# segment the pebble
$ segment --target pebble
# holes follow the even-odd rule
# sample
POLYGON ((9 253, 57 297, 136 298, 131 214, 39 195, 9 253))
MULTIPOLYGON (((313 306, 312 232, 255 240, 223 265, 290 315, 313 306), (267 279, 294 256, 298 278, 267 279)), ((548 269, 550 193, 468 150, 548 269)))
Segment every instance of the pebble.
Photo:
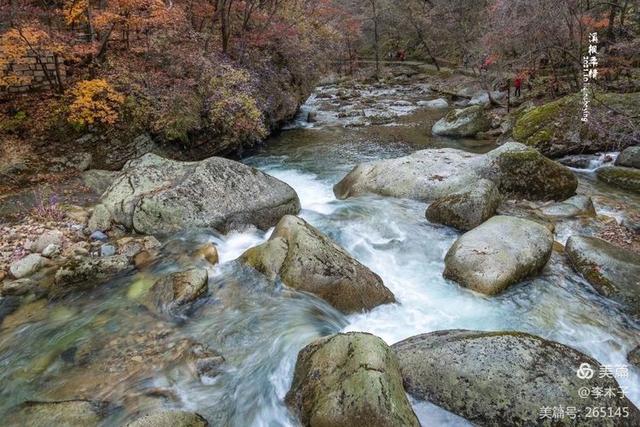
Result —
POLYGON ((116 249, 113 245, 107 244, 105 244, 101 246, 100 251, 100 255, 104 257, 112 256, 116 254, 116 249))
POLYGON ((108 240, 108 236, 104 233, 98 230, 91 233, 90 238, 93 240, 103 241, 107 241, 108 240))

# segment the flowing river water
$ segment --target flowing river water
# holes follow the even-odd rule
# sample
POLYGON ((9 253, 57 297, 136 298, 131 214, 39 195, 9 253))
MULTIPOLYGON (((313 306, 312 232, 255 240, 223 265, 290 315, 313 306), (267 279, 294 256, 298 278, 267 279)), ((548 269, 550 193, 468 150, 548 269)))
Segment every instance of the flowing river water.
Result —
MULTIPOLYGON (((200 412, 213 425, 250 426, 297 425, 282 401, 291 383, 297 352, 315 338, 341 331, 367 331, 379 336, 390 344, 416 334, 445 329, 506 330, 525 331, 569 345, 606 364, 625 365, 627 352, 640 343, 640 328, 570 270, 557 252, 542 273, 495 297, 481 296, 443 279, 444 255, 460 233, 450 228, 429 223, 425 218, 425 203, 373 196, 336 200, 331 189, 356 163, 405 155, 419 149, 448 146, 483 153, 495 147, 492 141, 438 139, 431 136, 430 126, 443 112, 418 108, 417 101, 430 98, 428 88, 416 84, 377 89, 364 86, 351 100, 335 86, 322 87, 303 107, 301 115, 317 110, 317 124, 299 120, 243 161, 290 184, 301 198, 302 217, 341 245, 357 259, 381 276, 399 303, 379 307, 367 313, 344 316, 319 299, 272 284, 234 260, 245 250, 266 240, 270 233, 253 230, 222 235, 213 232, 183 233, 164 241, 163 257, 150 271, 123 276, 91 292, 46 304, 36 301, 4 324, 0 334, 0 421, 11 407, 26 400, 70 399, 79 397, 111 401, 126 409, 113 411, 105 424, 118 425, 129 420, 133 412, 159 405, 200 412), (152 317, 135 302, 139 284, 189 263, 184 256, 198 241, 217 244, 221 264, 209 268, 209 294, 183 322, 165 324, 152 317), (172 344, 184 338, 206 345, 224 355, 225 361, 217 375, 200 379, 172 363, 162 363, 175 349, 172 344)), ((580 172, 580 191, 593 196, 599 214, 619 215, 621 206, 640 208, 639 198, 616 192, 595 182, 592 172, 580 172)), ((412 402, 423 426, 468 425, 466 421, 426 402, 412 402)), ((628 378, 618 379, 635 405, 640 405, 640 371, 631 368, 628 378)), ((590 226, 580 221, 569 221, 558 228, 557 240, 563 243, 567 236, 590 226)))

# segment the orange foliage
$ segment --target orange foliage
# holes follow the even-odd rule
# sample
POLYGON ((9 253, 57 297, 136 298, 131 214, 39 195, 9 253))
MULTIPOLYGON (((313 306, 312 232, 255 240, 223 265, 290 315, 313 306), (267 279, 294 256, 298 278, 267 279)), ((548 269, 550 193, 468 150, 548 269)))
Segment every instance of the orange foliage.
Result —
POLYGON ((93 80, 87 80, 78 82, 70 91, 72 102, 69 108, 68 120, 70 123, 83 126, 95 124, 112 124, 116 123, 119 117, 119 107, 123 104, 125 97, 114 89, 111 86, 105 79, 95 79, 93 80))

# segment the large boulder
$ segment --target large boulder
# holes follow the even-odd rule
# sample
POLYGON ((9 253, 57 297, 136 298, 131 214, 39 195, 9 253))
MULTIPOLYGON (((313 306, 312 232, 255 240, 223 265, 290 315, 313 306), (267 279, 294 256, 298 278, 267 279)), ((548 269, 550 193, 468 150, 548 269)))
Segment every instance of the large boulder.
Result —
POLYGON ((601 365, 595 360, 567 346, 521 332, 492 332, 449 330, 414 336, 392 346, 398 358, 406 390, 412 397, 429 401, 469 420, 475 425, 486 426, 566 425, 574 426, 583 425, 588 408, 605 407, 629 412, 628 417, 599 417, 597 426, 629 426, 640 425, 640 412, 629 400, 618 393, 620 387, 612 377, 599 378, 601 365), (545 410, 555 407, 575 407, 578 415, 574 420, 566 416, 562 419, 541 418, 545 410), (600 391, 609 388, 614 390, 614 396, 597 396, 593 394, 583 398, 580 394, 584 388, 590 390, 597 387, 600 391), (584 379, 576 375, 581 368, 587 374, 584 379))
POLYGON ((207 270, 201 269, 190 269, 190 270, 171 273, 155 282, 145 297, 144 304, 150 311, 160 314, 176 315, 185 310, 198 299, 204 295, 208 289, 208 274, 207 270))
POLYGON ((616 187, 640 193, 640 169, 618 166, 613 166, 611 167, 602 167, 597 170, 597 177, 606 183, 616 187))
POLYGON ((197 162, 181 162, 165 159, 153 154, 148 154, 138 159, 128 162, 122 173, 102 196, 89 222, 90 229, 106 229, 114 223, 143 234, 169 233, 188 228, 212 228, 225 232, 231 229, 253 225, 262 229, 272 227, 284 214, 296 214, 300 209, 300 202, 294 190, 286 184, 253 168, 231 160, 216 157, 197 162))
POLYGON ((633 146, 625 149, 620 153, 615 162, 615 166, 620 166, 640 169, 640 146, 633 146))
POLYGON ((538 149, 544 154, 551 157, 558 157, 569 154, 606 152, 619 149, 621 144, 630 144, 619 136, 634 133, 634 123, 630 117, 637 117, 640 113, 640 92, 623 94, 610 92, 595 94, 598 100, 590 103, 590 118, 586 124, 579 119, 582 113, 583 99, 580 93, 570 95, 555 101, 516 112, 512 137, 516 140, 538 149), (612 114, 611 109, 622 112, 629 120, 618 114, 612 114))
POLYGON ((579 236, 574 235, 568 238, 565 250, 571 264, 577 272, 589 282, 599 293, 620 303, 630 310, 636 317, 640 318, 640 255, 595 237, 579 236))
POLYGON ((466 231, 476 227, 494 215, 500 203, 501 199, 500 193, 493 182, 485 179, 481 179, 472 187, 437 199, 426 209, 426 218, 432 222, 448 225, 466 231))
POLYGON ((273 280, 278 276, 285 285, 298 290, 311 293, 323 299, 336 308, 346 313, 358 312, 371 309, 379 305, 396 302, 394 296, 384 285, 381 278, 349 255, 346 251, 316 229, 298 217, 287 215, 279 222, 270 238, 266 243, 250 249, 243 254, 240 259, 273 280))
POLYGON ((334 194, 341 199, 371 193, 387 196, 406 198, 427 202, 473 187, 479 179, 487 179, 492 181, 503 195, 518 198, 525 198, 531 200, 563 200, 573 195, 577 187, 577 178, 569 169, 543 156, 536 150, 515 142, 509 142, 483 155, 477 155, 454 149, 434 149, 420 150, 406 157, 371 162, 358 165, 338 183, 334 187, 334 194))
POLYGON ((490 129, 491 123, 484 112, 484 108, 480 105, 475 105, 461 109, 456 109, 450 112, 444 117, 436 122, 432 128, 433 134, 442 136, 459 137, 474 137, 477 133, 486 131, 490 129))
POLYGON ((484 294, 493 295, 500 293, 512 284, 516 283, 540 271, 546 264, 551 254, 554 238, 548 228, 536 222, 521 218, 505 216, 494 216, 479 226, 461 236, 448 251, 445 258, 444 277, 455 281, 463 286, 484 294))
POLYGON ((310 344, 300 351, 295 368, 293 383, 285 399, 286 403, 298 416, 303 426, 333 426, 337 427, 366 426, 416 426, 420 425, 405 394, 397 361, 393 352, 382 339, 366 333, 350 333, 335 335, 318 340, 310 344))
POLYGON ((108 404, 104 402, 91 401, 85 400, 69 400, 65 401, 37 402, 33 401, 25 402, 16 408, 6 421, 8 425, 38 427, 62 426, 69 427, 88 427, 100 425, 106 414, 108 408, 108 404))

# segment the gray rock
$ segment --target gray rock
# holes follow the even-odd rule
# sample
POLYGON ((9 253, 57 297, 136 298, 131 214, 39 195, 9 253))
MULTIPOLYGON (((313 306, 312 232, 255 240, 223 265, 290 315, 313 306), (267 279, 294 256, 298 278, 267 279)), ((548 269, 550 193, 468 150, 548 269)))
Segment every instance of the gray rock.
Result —
POLYGON ((501 200, 501 196, 493 182, 485 179, 481 179, 472 187, 466 190, 459 191, 435 200, 426 211, 426 218, 432 222, 448 225, 466 231, 476 227, 494 215, 501 200))
POLYGON ((580 216, 589 216, 593 217, 597 215, 592 201, 590 197, 581 195, 576 195, 562 202, 543 207, 540 210, 542 214, 546 217, 557 219, 568 218, 580 216))
POLYGON ((100 256, 105 257, 112 256, 116 254, 116 249, 113 245, 107 244, 103 244, 100 248, 100 256))
POLYGON ((381 278, 349 255, 347 252, 302 219, 287 215, 279 222, 270 238, 266 243, 250 249, 241 256, 241 260, 267 276, 271 280, 279 277, 285 285, 295 289, 311 293, 323 299, 336 308, 346 313, 358 312, 371 309, 379 305, 396 302, 394 296, 384 285, 381 278))
POLYGON ((51 244, 50 244, 42 251, 42 255, 45 257, 49 258, 53 258, 60 254, 61 252, 61 248, 60 246, 53 243, 51 244))
POLYGON ((89 189, 93 190, 96 194, 101 195, 105 192, 118 176, 119 174, 118 172, 103 170, 95 169, 85 171, 82 175, 82 179, 84 183, 89 189))
POLYGON ((490 121, 485 114, 483 107, 479 105, 475 105, 461 109, 457 109, 450 112, 443 118, 439 120, 433 125, 432 130, 433 134, 442 136, 461 137, 473 137, 479 132, 483 132, 489 130, 491 125, 490 121))
POLYGON ((392 351, 380 338, 364 333, 349 333, 335 335, 318 340, 310 344, 299 352, 295 370, 293 383, 285 399, 286 403, 298 416, 303 426, 326 426, 345 427, 369 425, 374 426, 420 426, 405 394, 397 361, 392 351))
POLYGON ((107 213, 110 221, 142 234, 170 233, 189 228, 213 228, 223 232, 252 225, 262 229, 270 228, 284 215, 297 213, 300 209, 299 200, 294 190, 286 184, 253 168, 231 160, 214 157, 198 162, 181 162, 165 159, 153 154, 148 154, 138 159, 128 162, 122 173, 102 197, 100 203, 94 212, 98 219, 90 222, 90 226, 105 226, 107 213))
POLYGON ((621 166, 640 169, 640 146, 633 146, 625 149, 620 153, 616 160, 615 165, 617 166, 621 166))
POLYGON ((635 317, 640 318, 640 255, 595 237, 579 236, 570 236, 565 247, 565 251, 573 268, 601 294, 618 302, 627 308, 635 317))
POLYGON ((202 269, 192 269, 186 271, 173 273, 155 282, 145 297, 143 304, 151 311, 161 314, 177 315, 184 311, 199 298, 206 294, 208 287, 208 274, 206 270, 202 269))
POLYGON ((83 427, 98 426, 105 416, 108 408, 107 404, 103 402, 99 402, 83 400, 69 400, 67 401, 37 402, 26 402, 15 409, 7 421, 9 425, 20 425, 34 427, 49 427, 54 426, 77 427, 83 427))
POLYGON ((31 251, 40 253, 48 246, 52 244, 56 245, 61 246, 64 239, 64 236, 62 232, 58 230, 49 230, 40 235, 32 245, 31 247, 31 251))
POLYGON ((203 417, 198 414, 184 411, 158 411, 138 418, 126 426, 131 427, 208 427, 209 423, 203 417))
POLYGON ((13 262, 10 266, 9 270, 11 274, 14 278, 19 279, 30 276, 38 271, 49 263, 47 259, 38 254, 30 254, 25 257, 19 260, 13 262))
POLYGON ((90 238, 91 240, 102 241, 104 242, 108 240, 108 236, 102 232, 97 230, 91 233, 90 238))
POLYGON ((551 254, 553 243, 553 236, 549 229, 538 223, 520 218, 504 216, 494 216, 476 228, 464 234, 455 242, 446 255, 444 277, 455 281, 463 286, 484 294, 493 295, 500 293, 512 284, 516 283, 540 271, 546 264, 551 254))
POLYGON ((514 142, 509 142, 483 155, 477 155, 454 149, 430 149, 418 151, 408 156, 399 158, 375 161, 358 165, 334 187, 334 194, 341 199, 371 193, 387 196, 406 198, 427 202, 473 187, 478 180, 483 178, 493 181, 503 195, 516 198, 525 198, 531 200, 563 200, 573 195, 577 187, 577 179, 569 169, 543 156, 535 150, 514 142))
POLYGON ((445 409, 464 417, 476 425, 484 426, 583 425, 587 408, 602 407, 617 409, 628 408, 629 417, 605 417, 597 419, 597 426, 629 426, 640 425, 640 412, 627 398, 615 393, 614 397, 594 397, 581 398, 578 393, 581 388, 609 387, 617 391, 621 388, 613 378, 599 378, 600 364, 595 360, 569 347, 521 332, 490 332, 449 330, 415 336, 392 345, 398 358, 406 390, 415 398, 429 401, 445 409), (554 420, 540 418, 541 408, 575 407, 582 417, 554 420), (593 378, 581 379, 576 373, 582 364, 588 364, 594 373, 593 378))
POLYGON ((433 109, 441 109, 448 108, 449 105, 447 101, 443 98, 439 98, 437 99, 426 101, 418 101, 417 104, 419 106, 428 108, 433 109))
POLYGON ((597 175, 598 179, 610 185, 631 191, 640 193, 640 169, 618 166, 613 166, 609 167, 602 167, 597 170, 597 175))
MULTIPOLYGON (((486 91, 481 91, 483 92, 476 93, 470 100, 468 105, 476 105, 489 106, 490 102, 489 96, 486 91)), ((491 98, 497 101, 505 97, 506 97, 506 92, 492 91, 491 94, 491 98)))
POLYGON ((53 298, 60 297, 75 291, 90 289, 131 268, 129 261, 125 256, 117 255, 116 256, 95 258, 85 257, 71 259, 67 261, 56 271, 54 279, 54 284, 49 291, 49 296, 53 298))

